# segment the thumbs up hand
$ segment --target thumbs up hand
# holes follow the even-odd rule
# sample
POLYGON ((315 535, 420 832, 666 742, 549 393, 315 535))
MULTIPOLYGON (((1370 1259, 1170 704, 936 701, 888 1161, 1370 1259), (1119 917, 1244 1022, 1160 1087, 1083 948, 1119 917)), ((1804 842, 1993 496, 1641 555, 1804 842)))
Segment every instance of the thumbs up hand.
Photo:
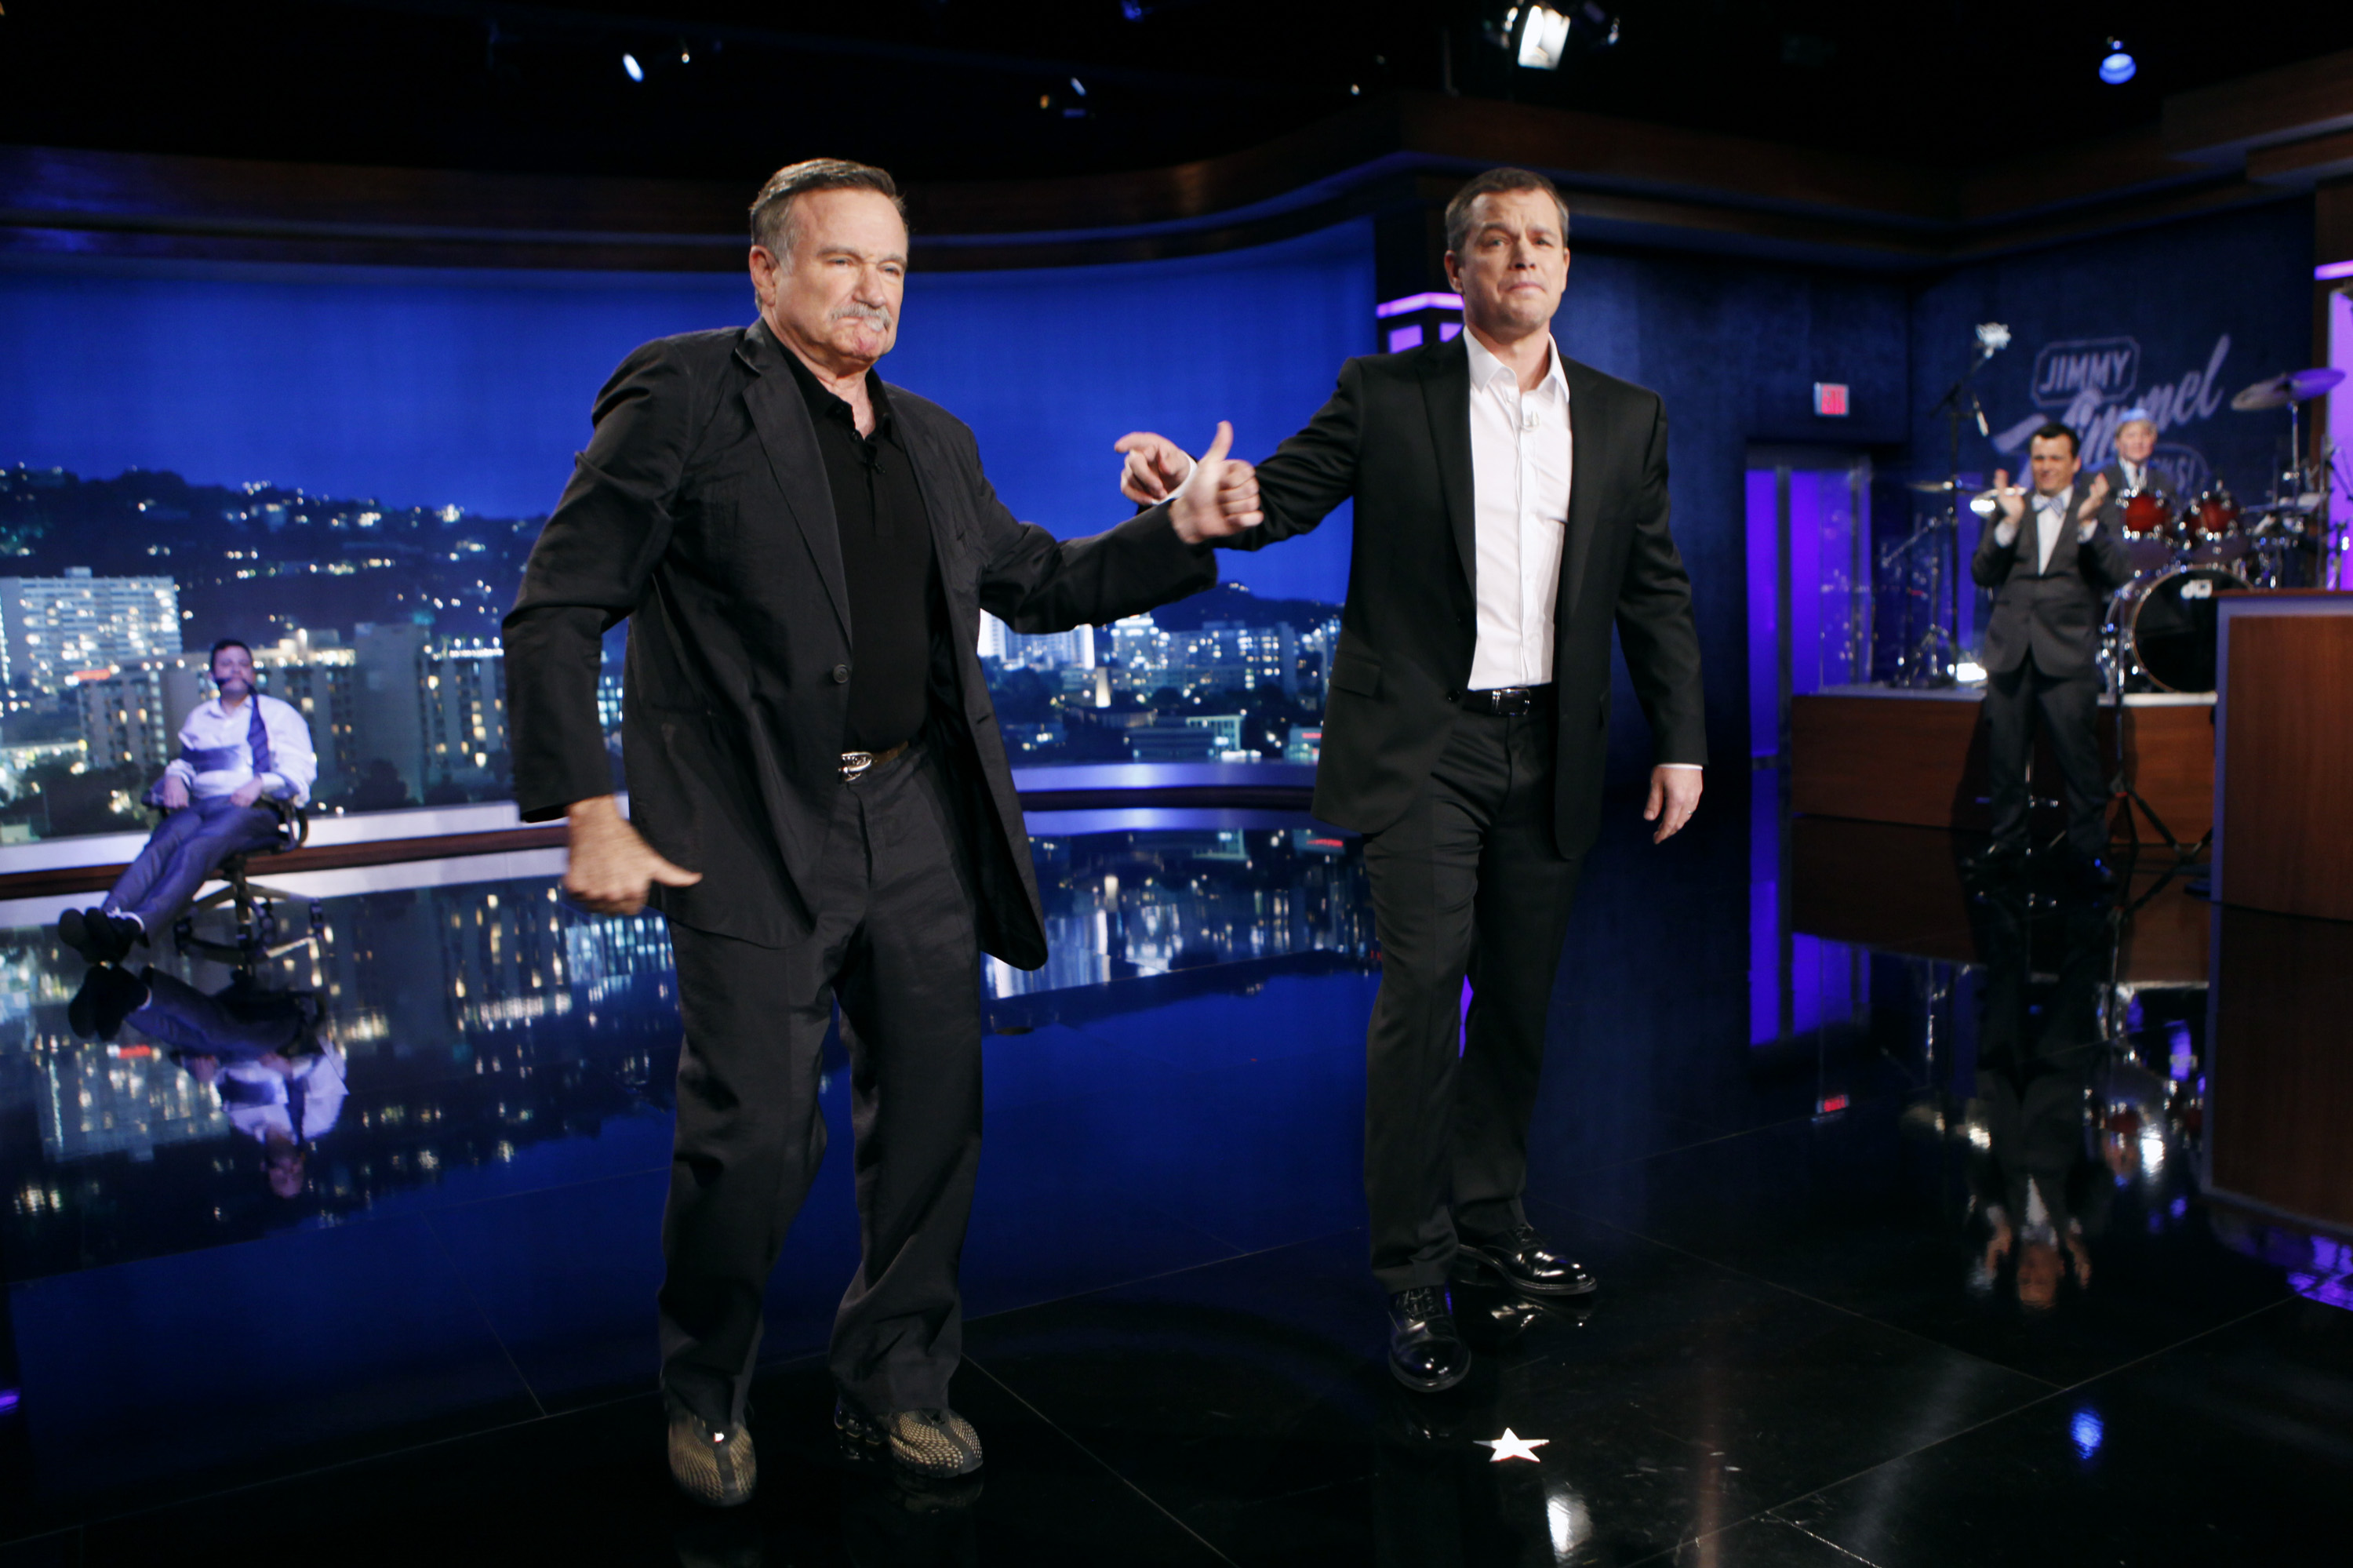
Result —
POLYGON ((1254 469, 1248 462, 1229 457, 1233 434, 1229 422, 1220 420, 1213 441, 1170 502, 1171 524, 1180 538, 1192 545, 1229 537, 1263 521, 1254 469))

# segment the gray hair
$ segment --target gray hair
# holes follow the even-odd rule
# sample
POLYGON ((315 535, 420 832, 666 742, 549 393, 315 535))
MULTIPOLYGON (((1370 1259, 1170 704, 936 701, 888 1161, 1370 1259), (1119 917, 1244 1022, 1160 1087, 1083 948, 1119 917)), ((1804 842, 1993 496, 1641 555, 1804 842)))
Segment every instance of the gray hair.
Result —
POLYGON ((870 189, 890 199, 904 223, 906 216, 905 205, 892 176, 881 168, 840 159, 818 158, 807 160, 781 168, 769 177, 752 204, 749 214, 751 240, 781 259, 788 254, 794 238, 793 212, 797 196, 829 189, 870 189))
POLYGON ((1559 212, 1562 239, 1566 241, 1571 222, 1568 207, 1553 183, 1539 173, 1514 167, 1498 167, 1476 175, 1455 194, 1444 210, 1444 223, 1447 251, 1461 257, 1469 239, 1472 225, 1471 209, 1476 199, 1482 195, 1525 190, 1541 191, 1551 197, 1559 212))

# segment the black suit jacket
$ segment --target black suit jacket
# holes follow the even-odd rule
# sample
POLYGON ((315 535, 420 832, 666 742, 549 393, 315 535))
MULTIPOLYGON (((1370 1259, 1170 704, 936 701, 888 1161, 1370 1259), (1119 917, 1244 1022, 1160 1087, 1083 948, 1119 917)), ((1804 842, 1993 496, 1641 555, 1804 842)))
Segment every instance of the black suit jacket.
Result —
MULTIPOLYGON (((1475 643, 1475 526, 1467 346, 1461 340, 1345 362, 1331 401, 1257 468, 1265 522, 1228 545, 1254 549, 1313 528, 1345 498, 1356 498, 1350 583, 1329 684, 1314 808, 1323 819, 1363 833, 1381 831, 1399 819, 1428 780, 1461 710, 1449 698, 1467 685, 1475 643)), ((1610 703, 1609 628, 1615 625, 1662 763, 1705 762, 1703 693, 1688 577, 1668 531, 1666 426, 1658 395, 1563 358, 1571 403, 1572 481, 1556 616, 1554 690, 1559 711, 1554 835, 1563 855, 1583 853, 1597 833, 1610 703)))
POLYGON ((2065 518, 2046 568, 2038 567, 2038 540, 2031 496, 2020 521, 2017 538, 2008 546, 1998 542, 2000 515, 1986 522, 1972 563, 1973 578, 1995 593, 1985 637, 1984 667, 2003 673, 2019 668, 2031 651, 2040 671, 2052 676, 2081 674, 2095 669, 2105 597, 2131 577, 2130 565, 2116 532, 2103 514, 2090 543, 2079 543, 2078 509, 2089 492, 2089 482, 2080 476, 2067 493, 2065 518))
MULTIPOLYGON (((556 817, 573 801, 611 792, 594 697, 603 631, 629 617, 623 733, 632 821, 660 854, 703 877, 691 888, 656 890, 665 914, 691 927, 774 946, 807 931, 805 903, 839 793, 852 637, 836 518, 814 428, 778 343, 764 323, 659 339, 629 355, 597 397, 593 438, 533 552, 504 637, 516 799, 527 821, 556 817)), ((970 429, 933 403, 894 386, 888 392, 925 499, 955 643, 955 713, 934 718, 975 877, 983 948, 1021 968, 1040 966, 1048 953, 1020 807, 976 652, 981 607, 1029 633, 1118 619, 1214 585, 1215 551, 1182 543, 1161 505, 1092 537, 1062 542, 1010 514, 987 481, 970 429)))

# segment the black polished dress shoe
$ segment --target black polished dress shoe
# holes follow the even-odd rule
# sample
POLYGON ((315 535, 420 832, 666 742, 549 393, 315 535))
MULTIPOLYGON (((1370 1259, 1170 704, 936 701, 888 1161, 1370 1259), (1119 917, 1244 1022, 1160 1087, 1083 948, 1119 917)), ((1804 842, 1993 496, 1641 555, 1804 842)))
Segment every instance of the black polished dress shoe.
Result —
POLYGON ((1430 1286, 1397 1293, 1389 1298, 1391 1330, 1388 1357, 1391 1372, 1402 1385, 1419 1393, 1435 1393, 1458 1385, 1469 1372, 1472 1356, 1454 1322, 1446 1291, 1430 1286))
POLYGON ((1524 1224, 1503 1236, 1486 1240, 1462 1240, 1459 1245, 1455 1267, 1458 1274, 1485 1268, 1514 1288, 1534 1295, 1552 1297, 1575 1297, 1592 1293, 1599 1282, 1583 1266, 1551 1251, 1533 1226, 1524 1224))
POLYGON ((128 955, 132 945, 143 932, 138 922, 93 907, 81 910, 68 909, 60 916, 58 927, 59 940, 90 964, 116 963, 128 955))
POLYGON ((79 1038, 97 1040, 111 1039, 130 1013, 145 1005, 151 993, 144 981, 111 964, 92 966, 68 1008, 69 1026, 79 1038))

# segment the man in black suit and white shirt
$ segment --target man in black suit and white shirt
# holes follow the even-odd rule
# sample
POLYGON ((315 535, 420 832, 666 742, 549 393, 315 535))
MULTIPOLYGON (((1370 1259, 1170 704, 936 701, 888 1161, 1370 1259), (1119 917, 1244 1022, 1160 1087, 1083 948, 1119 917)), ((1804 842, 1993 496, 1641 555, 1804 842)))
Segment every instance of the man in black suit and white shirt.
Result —
POLYGON ((1215 583, 1213 539, 1258 521, 1248 466, 1222 462, 1226 428, 1185 492, 1097 536, 1063 542, 1012 517, 984 477, 972 431, 943 409, 873 374, 896 338, 908 256, 904 217, 891 176, 867 165, 817 159, 773 175, 751 211, 754 324, 659 340, 630 354, 598 397, 594 437, 533 551, 504 634, 517 800, 526 820, 569 819, 568 891, 590 910, 628 914, 652 897, 671 929, 685 1028, 659 1310, 671 1472, 689 1495, 722 1506, 748 1499, 755 1474, 744 1414, 768 1274, 824 1153, 818 1055, 838 1000, 851 1065, 861 1261, 836 1317, 830 1355, 843 1441, 928 1476, 965 1476, 980 1467, 979 1438, 947 1401, 961 1344, 957 1270, 979 1154, 979 952, 1036 969, 1048 951, 1021 811, 976 653, 980 609, 1034 633, 1134 614, 1215 583), (613 800, 594 695, 602 632, 629 619, 624 731, 631 817, 613 800))
POLYGON ((2028 855, 2028 768, 2037 715, 2049 727, 2052 748, 2063 777, 2068 817, 2067 840, 2078 871, 2094 884, 2105 884, 2108 789, 2094 729, 2101 680, 2096 660, 2105 598, 2131 577, 2129 562, 2113 527, 2103 518, 2109 488, 2104 476, 2081 483, 2077 436, 2069 427, 2051 422, 2030 438, 2032 493, 2010 485, 2007 471, 1996 471, 1998 514, 1983 531, 1971 565, 1974 580, 1995 594, 1983 643, 1993 840, 1976 863, 1989 873, 2016 868, 2028 855))
MULTIPOLYGON (((1356 498, 1350 584, 1329 684, 1314 808, 1321 818, 1362 834, 1382 950, 1382 981, 1368 1034, 1366 1173, 1374 1273, 1390 1296, 1390 1364, 1398 1380, 1420 1392, 1452 1387, 1470 1368, 1445 1284, 1483 1269, 1523 1292, 1573 1297, 1596 1287, 1589 1272, 1547 1247, 1523 1211, 1528 1132, 1573 888, 1598 827, 1610 700, 1610 630, 1614 625, 1656 743, 1646 814, 1660 842, 1681 829, 1697 805, 1705 755, 1699 654, 1688 577, 1668 531, 1666 426, 1658 395, 1561 357, 1548 330, 1568 273, 1567 205, 1540 175, 1498 168, 1468 183, 1447 208, 1448 272, 1462 299, 1466 331, 1453 341, 1345 363, 1334 398, 1257 470, 1264 523, 1238 544, 1252 549, 1313 528, 1344 499, 1356 498), (1459 1013, 1466 972, 1472 991, 1466 1036, 1459 1013)), ((1187 472, 1185 456, 1159 436, 1128 437, 1127 493, 1155 500, 1187 472)))

